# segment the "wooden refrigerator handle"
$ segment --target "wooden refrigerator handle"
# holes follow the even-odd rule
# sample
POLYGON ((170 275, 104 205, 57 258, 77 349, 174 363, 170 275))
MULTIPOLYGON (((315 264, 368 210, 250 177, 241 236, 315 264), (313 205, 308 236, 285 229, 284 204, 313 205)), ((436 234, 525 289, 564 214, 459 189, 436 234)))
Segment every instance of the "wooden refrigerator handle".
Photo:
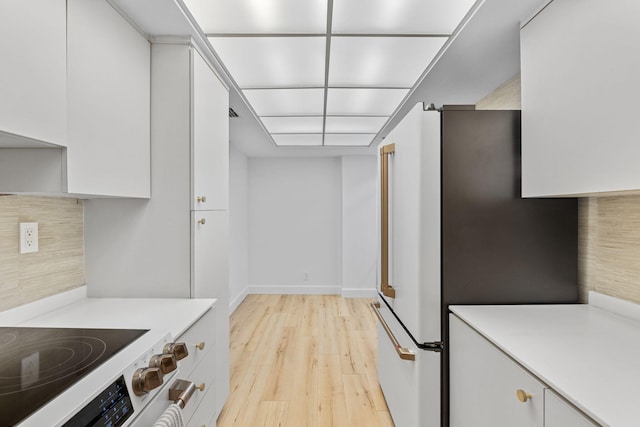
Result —
POLYGON ((380 148, 380 163, 381 213, 381 281, 380 288, 383 295, 391 298, 395 298, 395 290, 389 282, 389 156, 395 152, 395 144, 389 144, 380 148))

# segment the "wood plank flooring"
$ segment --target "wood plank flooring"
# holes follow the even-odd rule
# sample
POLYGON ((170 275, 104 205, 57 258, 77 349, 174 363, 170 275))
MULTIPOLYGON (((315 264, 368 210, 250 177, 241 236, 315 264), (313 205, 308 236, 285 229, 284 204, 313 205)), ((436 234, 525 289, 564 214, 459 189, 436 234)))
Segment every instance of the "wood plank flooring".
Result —
POLYGON ((376 364, 376 320, 368 305, 370 299, 345 299, 336 295, 249 295, 230 317, 230 352, 231 364, 230 395, 218 419, 217 427, 243 426, 330 427, 394 427, 378 382, 376 364))

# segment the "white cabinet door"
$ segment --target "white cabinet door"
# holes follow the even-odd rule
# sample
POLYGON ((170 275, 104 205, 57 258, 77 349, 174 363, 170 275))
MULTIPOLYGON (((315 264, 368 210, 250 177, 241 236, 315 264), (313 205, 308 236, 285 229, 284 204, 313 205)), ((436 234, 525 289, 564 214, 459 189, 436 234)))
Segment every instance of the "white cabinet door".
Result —
POLYGON ((2 61, 0 68, 0 147, 5 139, 1 134, 5 132, 37 140, 64 146, 67 140, 66 77, 66 0, 1 0, 0 5, 0 57, 2 61))
POLYGON ((73 193, 146 198, 150 196, 150 44, 111 6, 104 0, 68 0, 68 82, 69 134, 67 158, 68 178, 68 192, 73 193))
POLYGON ((228 290, 228 211, 192 211, 193 248, 192 259, 193 264, 192 293, 193 298, 220 298, 220 292, 228 290))
POLYGON ((193 147, 192 172, 193 185, 192 210, 223 210, 228 209, 228 160, 229 156, 228 145, 228 91, 196 50, 193 50, 193 81, 192 94, 193 111, 192 115, 193 125, 193 147))
POLYGON ((216 417, 220 412, 229 393, 229 298, 228 211, 192 211, 192 264, 192 298, 217 298, 216 317, 216 375, 215 384, 216 400, 215 411, 216 417))
POLYGON ((545 427, 593 427, 598 426, 587 418, 587 417, 567 403, 555 393, 548 389, 545 392, 545 427))
POLYGON ((451 313, 450 318, 450 427, 542 427, 544 422, 544 392, 545 386, 456 316, 451 313), (517 394, 518 389, 531 396, 524 402, 519 400, 517 394))
POLYGON ((640 190, 640 171, 637 160, 640 156, 640 129, 637 124, 640 113, 640 87, 637 83, 640 72, 640 56, 636 54, 640 37, 640 28, 637 24, 637 18, 640 14, 640 2, 632 0, 615 0, 604 2, 596 0, 572 1, 554 0, 521 30, 522 132, 522 194, 526 197, 566 195, 633 190, 640 190))

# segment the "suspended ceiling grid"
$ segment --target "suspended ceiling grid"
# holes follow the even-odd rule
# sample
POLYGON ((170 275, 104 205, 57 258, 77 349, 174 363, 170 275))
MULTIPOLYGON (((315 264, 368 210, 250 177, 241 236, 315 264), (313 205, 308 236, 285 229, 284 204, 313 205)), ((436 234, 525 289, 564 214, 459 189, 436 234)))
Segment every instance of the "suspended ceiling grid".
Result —
POLYGON ((421 0, 238 0, 230 1, 190 0, 185 3, 243 94, 277 146, 302 146, 367 147, 430 64, 472 6, 474 0, 453 0, 449 1, 421 0))

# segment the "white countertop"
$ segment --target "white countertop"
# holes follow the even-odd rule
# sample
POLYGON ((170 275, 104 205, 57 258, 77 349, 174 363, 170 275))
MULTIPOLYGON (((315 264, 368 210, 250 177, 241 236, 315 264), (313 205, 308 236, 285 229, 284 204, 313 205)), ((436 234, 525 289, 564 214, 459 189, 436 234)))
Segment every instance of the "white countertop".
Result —
POLYGON ((574 305, 475 306, 450 306, 453 312, 545 383, 598 422, 606 426, 639 426, 640 420, 640 321, 592 305, 580 304, 574 305))
POLYGON ((79 288, 64 294, 42 300, 0 313, 0 326, 23 326, 130 329, 150 329, 158 333, 170 333, 173 338, 178 337, 215 304, 216 299, 148 298, 87 298, 85 289, 79 288))

